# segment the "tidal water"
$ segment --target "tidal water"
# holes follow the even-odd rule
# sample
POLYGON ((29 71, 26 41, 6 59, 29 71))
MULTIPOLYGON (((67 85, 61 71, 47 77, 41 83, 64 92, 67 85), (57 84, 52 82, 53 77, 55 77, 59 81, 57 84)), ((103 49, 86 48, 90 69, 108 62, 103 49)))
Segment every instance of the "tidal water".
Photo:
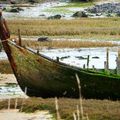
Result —
POLYGON ((0 99, 5 99, 14 98, 18 97, 19 98, 27 97, 26 96, 22 91, 19 86, 20 85, 0 85, 0 99))
MULTIPOLYGON (((105 47, 101 48, 87 48, 71 49, 57 49, 45 50, 41 51, 41 53, 55 60, 58 56, 61 63, 62 62, 70 65, 75 66, 82 68, 83 68, 84 65, 87 66, 87 58, 89 54, 89 68, 92 68, 94 64, 94 66, 95 68, 100 69, 104 69, 104 63, 107 59, 107 48, 105 47)), ((120 48, 116 47, 111 47, 113 48, 109 48, 109 58, 108 56, 109 62, 109 68, 111 69, 115 69, 117 65, 116 60, 118 56, 118 49, 120 48)))

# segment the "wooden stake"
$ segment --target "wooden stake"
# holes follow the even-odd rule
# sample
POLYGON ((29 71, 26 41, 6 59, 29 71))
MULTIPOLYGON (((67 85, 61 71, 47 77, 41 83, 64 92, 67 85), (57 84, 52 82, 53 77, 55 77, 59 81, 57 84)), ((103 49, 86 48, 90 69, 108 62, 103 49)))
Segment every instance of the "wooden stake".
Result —
POLYGON ((84 119, 83 110, 82 98, 81 87, 80 80, 77 74, 75 75, 76 77, 78 86, 79 92, 79 98, 80 110, 82 120, 84 119))
POLYGON ((16 97, 15 102, 15 109, 17 109, 18 99, 16 97))
POLYGON ((95 66, 94 65, 92 66, 93 70, 95 70, 95 66))
POLYGON ((104 70, 107 71, 107 63, 108 62, 104 61, 104 70))
POLYGON ((83 69, 85 69, 85 63, 83 66, 83 69))
POLYGON ((77 120, 80 120, 80 112, 78 104, 77 107, 77 120))
POLYGON ((21 32, 19 28, 18 30, 18 36, 19 42, 19 46, 23 46, 22 45, 21 32))
POLYGON ((86 120, 89 120, 88 114, 86 114, 86 120))
POLYGON ((109 48, 107 48, 106 59, 106 67, 108 71, 109 69, 109 48))
POLYGON ((57 62, 59 62, 59 57, 57 57, 57 62))
POLYGON ((56 108, 57 120, 60 120, 60 116, 59 111, 58 100, 56 96, 55 99, 55 104, 56 108))
POLYGON ((90 56, 88 54, 87 61, 87 68, 89 68, 89 66, 90 56))
POLYGON ((8 102, 8 111, 10 109, 10 105, 11 101, 9 97, 8 102))
POLYGON ((74 112, 73 115, 74 120, 77 120, 76 114, 74 112))

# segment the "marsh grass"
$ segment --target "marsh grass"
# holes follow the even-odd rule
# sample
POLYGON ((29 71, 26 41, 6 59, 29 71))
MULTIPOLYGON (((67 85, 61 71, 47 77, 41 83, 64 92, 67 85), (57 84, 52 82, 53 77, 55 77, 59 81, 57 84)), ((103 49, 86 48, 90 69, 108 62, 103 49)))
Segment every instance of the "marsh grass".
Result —
POLYGON ((23 43, 23 45, 30 47, 35 49, 44 47, 51 48, 73 48, 88 47, 104 47, 108 46, 111 47, 116 46, 119 44, 114 44, 110 42, 97 42, 83 41, 74 41, 66 40, 52 41, 45 42, 33 41, 25 40, 21 42, 23 43))
POLYGON ((110 39, 115 38, 119 39, 120 35, 120 18, 105 18, 97 19, 99 18, 94 19, 90 18, 80 18, 82 19, 68 20, 41 20, 35 19, 37 20, 8 20, 9 27, 11 31, 11 34, 16 35, 17 35, 19 29, 21 30, 21 34, 27 36, 70 36, 76 36, 84 38, 102 38, 108 38, 110 39))
MULTIPOLYGON (((90 120, 120 120, 119 116, 120 114, 120 101, 101 100, 91 100, 93 99, 87 100, 83 99, 84 112, 87 113, 88 113, 89 117, 90 120)), ((45 99, 39 98, 28 98, 24 104, 23 108, 23 112, 27 112, 27 113, 31 112, 35 112, 37 110, 48 110, 53 114, 55 115, 56 113, 54 101, 54 98, 45 99)), ((73 113, 77 112, 76 111, 76 107, 79 103, 78 99, 72 99, 60 98, 59 101, 59 110, 61 117, 61 119, 69 120, 73 120, 73 113)), ((0 101, 0 109, 7 109, 7 106, 6 101, 0 101)), ((20 109, 21 105, 22 99, 18 99, 18 103, 17 108, 20 109)), ((11 108, 14 108, 15 100, 16 99, 12 99, 11 102, 11 108)))

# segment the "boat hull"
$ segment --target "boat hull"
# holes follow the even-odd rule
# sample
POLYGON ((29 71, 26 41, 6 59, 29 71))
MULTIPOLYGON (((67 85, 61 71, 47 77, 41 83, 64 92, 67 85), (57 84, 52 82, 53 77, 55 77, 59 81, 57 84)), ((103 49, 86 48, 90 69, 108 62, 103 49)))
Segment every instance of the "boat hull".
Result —
POLYGON ((75 77, 75 73, 79 76, 81 84, 82 96, 85 98, 107 99, 120 99, 120 78, 119 76, 115 76, 105 75, 104 74, 90 71, 81 69, 76 67, 69 66, 56 61, 50 59, 42 55, 38 55, 38 54, 25 48, 16 45, 9 41, 9 45, 11 50, 11 56, 13 57, 15 65, 16 65, 16 70, 13 70, 17 79, 18 82, 22 90, 25 91, 25 88, 27 88, 27 92, 26 94, 30 96, 34 96, 46 98, 51 97, 61 97, 78 98, 79 96, 79 91, 77 81, 75 77))

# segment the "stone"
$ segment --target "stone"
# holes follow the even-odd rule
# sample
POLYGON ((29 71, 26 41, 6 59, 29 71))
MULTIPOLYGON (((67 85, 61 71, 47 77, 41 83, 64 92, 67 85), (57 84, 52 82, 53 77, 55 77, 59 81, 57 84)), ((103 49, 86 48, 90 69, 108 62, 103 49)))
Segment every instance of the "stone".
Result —
POLYGON ((115 14, 118 16, 119 16, 120 10, 120 3, 105 3, 100 5, 95 5, 94 7, 86 9, 87 12, 89 13, 96 14, 94 15, 99 16, 99 14, 104 14, 108 17, 114 16, 112 15, 115 14))
POLYGON ((19 10, 16 8, 14 8, 10 10, 10 12, 17 13, 19 13, 19 10))
POLYGON ((23 11, 25 10, 19 7, 15 8, 19 11, 23 11))
POLYGON ((41 14, 38 16, 45 16, 45 14, 41 14))
POLYGON ((109 13, 105 16, 109 17, 113 17, 113 15, 109 13))
POLYGON ((103 14, 101 13, 96 13, 96 16, 101 16, 103 14))
POLYGON ((19 7, 13 7, 9 8, 10 7, 2 9, 7 12, 19 13, 19 11, 23 11, 25 10, 19 7))
POLYGON ((61 19, 62 16, 58 14, 59 15, 56 15, 48 17, 48 19, 61 19))
POLYGON ((120 17, 120 12, 116 13, 116 16, 119 17, 120 17))
POLYGON ((14 0, 10 0, 11 5, 12 4, 16 4, 16 1, 14 0))
POLYGON ((49 38, 47 37, 40 37, 39 36, 38 41, 42 42, 49 41, 49 38))
POLYGON ((2 10, 6 12, 11 12, 9 11, 13 8, 9 7, 4 7, 2 10))
POLYGON ((36 1, 34 0, 30 0, 28 1, 32 4, 36 3, 36 1))

